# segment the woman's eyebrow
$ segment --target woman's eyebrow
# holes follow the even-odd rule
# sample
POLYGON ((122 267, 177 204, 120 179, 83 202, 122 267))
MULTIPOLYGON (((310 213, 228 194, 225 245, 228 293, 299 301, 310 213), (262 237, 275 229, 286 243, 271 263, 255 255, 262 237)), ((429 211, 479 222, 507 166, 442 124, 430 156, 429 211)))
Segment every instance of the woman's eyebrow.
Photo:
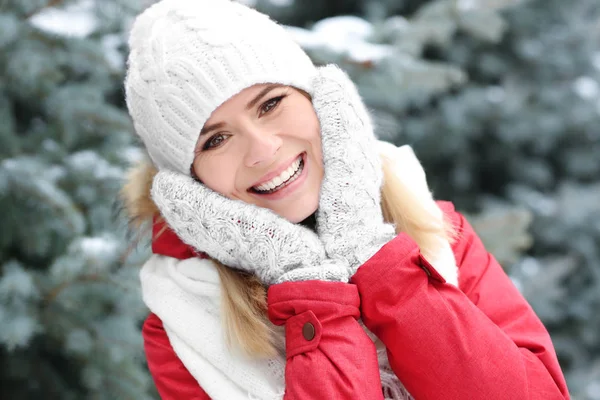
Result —
POLYGON ((201 129, 200 136, 204 135, 213 130, 221 128, 226 124, 224 122, 220 122, 218 123, 213 124, 209 125, 206 125, 201 129))
POLYGON ((246 109, 247 110, 249 110, 255 106, 267 93, 276 88, 284 86, 285 85, 279 84, 271 84, 266 87, 256 96, 247 104, 246 109))

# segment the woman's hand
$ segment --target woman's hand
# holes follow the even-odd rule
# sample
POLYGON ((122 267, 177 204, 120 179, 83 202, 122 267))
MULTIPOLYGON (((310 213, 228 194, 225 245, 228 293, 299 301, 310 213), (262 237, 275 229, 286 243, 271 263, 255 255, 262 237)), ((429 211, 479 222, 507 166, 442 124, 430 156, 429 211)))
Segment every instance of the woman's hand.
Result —
POLYGON ((354 85, 345 73, 333 64, 319 69, 319 73, 314 82, 313 104, 321 125, 324 174, 317 217, 317 230, 329 257, 348 261, 351 275, 385 244, 395 236, 394 226, 384 223, 380 202, 380 193, 383 177, 381 162, 377 149, 377 142, 368 113, 354 85))
POLYGON ((315 233, 305 227, 292 223, 277 215, 270 210, 236 200, 229 199, 215 192, 189 177, 172 171, 160 171, 154 179, 152 190, 152 198, 169 225, 184 242, 205 253, 226 265, 255 274, 267 285, 288 281, 319 280, 347 282, 349 278, 347 267, 341 260, 328 260, 325 254, 324 247, 315 233))

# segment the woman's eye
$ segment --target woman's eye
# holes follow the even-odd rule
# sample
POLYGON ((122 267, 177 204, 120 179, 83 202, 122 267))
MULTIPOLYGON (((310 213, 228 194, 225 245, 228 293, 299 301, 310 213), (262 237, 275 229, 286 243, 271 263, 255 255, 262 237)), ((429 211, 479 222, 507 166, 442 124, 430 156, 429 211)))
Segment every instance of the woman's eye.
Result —
POLYGON ((215 134, 206 141, 203 147, 203 150, 209 150, 215 148, 219 146, 224 142, 226 138, 225 135, 221 134, 215 134))
POLYGON ((267 102, 263 103, 260 109, 260 114, 262 115, 267 113, 273 110, 281 101, 285 96, 286 95, 282 95, 282 96, 275 97, 266 101, 267 102))

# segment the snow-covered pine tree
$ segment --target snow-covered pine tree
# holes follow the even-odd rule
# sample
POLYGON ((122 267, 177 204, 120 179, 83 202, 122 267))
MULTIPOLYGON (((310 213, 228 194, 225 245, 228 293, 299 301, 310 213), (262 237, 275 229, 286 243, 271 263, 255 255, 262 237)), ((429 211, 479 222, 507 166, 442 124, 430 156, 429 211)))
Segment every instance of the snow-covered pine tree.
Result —
POLYGON ((127 164, 140 153, 132 141, 130 120, 123 109, 123 17, 132 13, 131 2, 53 1, 2 1, 0 8, 0 204, 0 399, 146 399, 154 390, 144 365, 139 323, 146 313, 139 290, 137 260, 130 260, 136 266, 124 265, 121 259, 127 246, 123 229, 115 224, 113 206, 127 164))
MULTIPOLYGON (((596 0, 534 0, 521 4, 516 0, 362 0, 306 2, 290 0, 239 0, 263 10, 289 26, 317 63, 337 62, 350 72, 374 114, 380 136, 395 143, 411 143, 424 163, 437 198, 451 198, 470 218, 492 251, 501 260, 550 329, 574 394, 580 399, 599 399, 598 326, 599 280, 598 141, 598 29, 596 0)), ((75 1, 37 0, 22 4, 2 3, 0 18, 0 67, 5 80, 0 83, 0 157, 0 203, 4 212, 0 238, 0 383, 0 396, 26 398, 49 394, 74 399, 86 392, 93 398, 144 398, 149 379, 133 360, 140 352, 138 322, 144 311, 137 292, 137 270, 122 268, 107 249, 122 252, 126 243, 107 217, 125 165, 132 156, 130 127, 123 112, 122 91, 123 18, 133 6, 131 1, 75 2, 94 6, 92 14, 104 22, 78 38, 51 35, 31 23, 45 6, 64 8, 75 1), (103 347, 102 340, 113 326, 119 326, 121 340, 103 347), (87 281, 90 270, 108 281, 87 281), (77 329, 69 319, 81 316, 77 329), (89 308, 72 310, 81 301, 89 308), (125 354, 122 364, 114 354, 125 354)), ((70 19, 68 27, 77 31, 79 24, 70 19)))

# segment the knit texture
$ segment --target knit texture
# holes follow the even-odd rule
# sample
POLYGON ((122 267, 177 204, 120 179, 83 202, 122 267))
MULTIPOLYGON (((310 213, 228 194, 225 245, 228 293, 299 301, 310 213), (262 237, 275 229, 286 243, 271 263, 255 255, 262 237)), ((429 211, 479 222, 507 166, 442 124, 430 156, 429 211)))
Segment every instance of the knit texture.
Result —
POLYGON ((330 258, 348 260, 351 275, 386 243, 395 236, 394 226, 385 223, 380 204, 383 175, 380 156, 377 150, 377 142, 368 113, 353 83, 343 71, 336 66, 331 65, 319 69, 314 85, 315 90, 313 104, 321 125, 324 174, 317 214, 317 231, 330 258))
MULTIPOLYGON (((212 261, 198 258, 179 260, 170 257, 154 255, 149 259, 140 272, 143 299, 150 310, 160 318, 174 351, 205 392, 214 400, 249 399, 282 399, 285 388, 284 374, 285 368, 285 354, 266 360, 252 360, 230 351, 225 344, 220 315, 221 288, 218 273, 212 261)), ((394 162, 392 168, 397 177, 411 187, 428 207, 437 207, 428 188, 424 171, 409 146, 396 147, 379 141, 376 148, 394 162)), ((389 364, 385 346, 363 325, 366 332, 374 341, 377 349, 383 393, 386 400, 407 400, 412 398, 393 372, 389 364)), ((458 271, 450 243, 441 240, 438 251, 428 260, 449 283, 458 286, 458 271)), ((438 207, 439 213, 431 213, 436 217, 443 217, 438 207)))
POLYGON ((162 0, 141 13, 134 22, 129 39, 130 49, 125 87, 126 101, 136 132, 142 140, 152 160, 159 169, 169 169, 189 175, 199 133, 212 112, 225 101, 241 91, 256 84, 275 83, 292 86, 312 94, 311 82, 316 70, 309 58, 283 27, 271 20, 267 16, 234 1, 226 0, 162 0))
POLYGON ((345 264, 341 261, 326 259, 324 248, 316 234, 308 228, 290 222, 271 211, 242 201, 229 199, 213 191, 190 177, 171 171, 160 171, 154 179, 151 193, 153 200, 170 226, 183 242, 233 268, 238 268, 256 275, 263 282, 268 285, 288 281, 298 281, 315 279, 347 282, 350 276, 345 264))

